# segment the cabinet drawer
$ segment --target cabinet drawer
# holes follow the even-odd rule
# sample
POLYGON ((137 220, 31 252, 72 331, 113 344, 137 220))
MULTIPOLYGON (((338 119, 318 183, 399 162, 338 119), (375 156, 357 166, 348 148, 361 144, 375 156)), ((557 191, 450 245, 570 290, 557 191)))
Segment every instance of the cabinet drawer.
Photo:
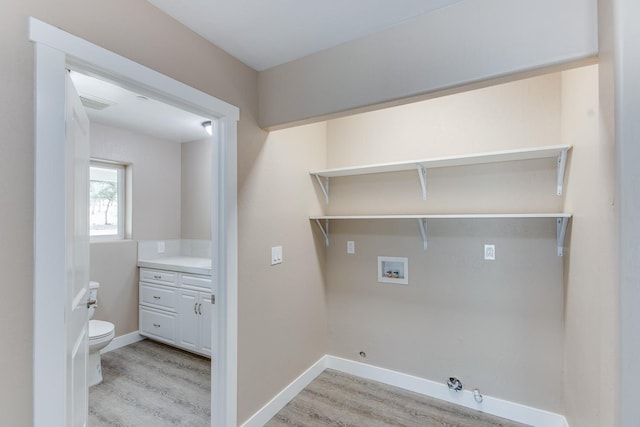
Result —
POLYGON ((184 274, 182 274, 181 281, 182 285, 191 286, 200 288, 211 289, 212 287, 212 282, 211 277, 207 276, 199 276, 184 274))
POLYGON ((177 280, 177 272, 159 270, 141 269, 140 272, 140 280, 147 282, 153 282, 165 284, 176 284, 177 280))
POLYGON ((149 336, 158 340, 173 344, 175 344, 176 338, 176 315, 169 313, 164 313, 149 309, 144 307, 140 307, 139 312, 139 327, 141 335, 149 336))
POLYGON ((177 307, 177 296, 175 288, 169 288, 160 286, 156 286, 145 283, 139 283, 139 302, 141 305, 145 305, 165 310, 176 311, 177 307))

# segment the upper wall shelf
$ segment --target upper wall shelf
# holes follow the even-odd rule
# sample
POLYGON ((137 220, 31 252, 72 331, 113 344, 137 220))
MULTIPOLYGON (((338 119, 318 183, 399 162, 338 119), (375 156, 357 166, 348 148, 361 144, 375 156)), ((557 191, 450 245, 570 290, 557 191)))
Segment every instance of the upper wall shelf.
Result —
POLYGON ((556 194, 562 196, 567 152, 571 149, 571 145, 558 145, 541 147, 491 152, 476 154, 396 162, 321 170, 310 172, 311 175, 315 176, 324 194, 326 203, 329 203, 329 179, 335 177, 350 176, 412 170, 417 170, 422 188, 423 197, 426 201, 426 171, 430 168, 436 168, 475 165, 482 164, 548 158, 557 158, 557 183, 556 194))

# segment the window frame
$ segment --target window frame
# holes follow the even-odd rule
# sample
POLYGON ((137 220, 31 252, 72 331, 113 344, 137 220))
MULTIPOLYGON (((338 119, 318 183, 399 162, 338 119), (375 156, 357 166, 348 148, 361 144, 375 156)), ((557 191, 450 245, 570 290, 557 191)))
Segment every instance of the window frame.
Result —
MULTIPOLYGON (((91 235, 91 221, 89 221, 89 236, 90 242, 111 241, 125 240, 127 232, 127 206, 129 202, 127 195, 127 164, 119 162, 100 159, 91 158, 90 163, 89 180, 91 180, 91 168, 95 167, 115 170, 117 173, 117 205, 118 209, 117 220, 117 233, 105 235, 91 235)), ((91 204, 91 197, 89 197, 90 201, 91 204)))

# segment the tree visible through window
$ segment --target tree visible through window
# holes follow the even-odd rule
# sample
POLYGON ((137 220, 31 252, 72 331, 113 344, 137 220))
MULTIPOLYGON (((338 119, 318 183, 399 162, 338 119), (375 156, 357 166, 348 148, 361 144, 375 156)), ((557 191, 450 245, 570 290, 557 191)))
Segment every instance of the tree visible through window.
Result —
POLYGON ((90 168, 89 198, 90 202, 89 210, 90 214, 90 236, 93 238, 124 238, 124 165, 99 162, 92 161, 90 168))

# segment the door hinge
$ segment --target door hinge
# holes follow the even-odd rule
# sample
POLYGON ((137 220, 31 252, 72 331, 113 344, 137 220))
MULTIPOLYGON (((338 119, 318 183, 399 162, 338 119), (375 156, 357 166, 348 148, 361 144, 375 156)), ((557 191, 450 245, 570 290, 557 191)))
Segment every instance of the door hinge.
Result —
POLYGON ((211 304, 215 304, 215 295, 211 295, 211 304))

